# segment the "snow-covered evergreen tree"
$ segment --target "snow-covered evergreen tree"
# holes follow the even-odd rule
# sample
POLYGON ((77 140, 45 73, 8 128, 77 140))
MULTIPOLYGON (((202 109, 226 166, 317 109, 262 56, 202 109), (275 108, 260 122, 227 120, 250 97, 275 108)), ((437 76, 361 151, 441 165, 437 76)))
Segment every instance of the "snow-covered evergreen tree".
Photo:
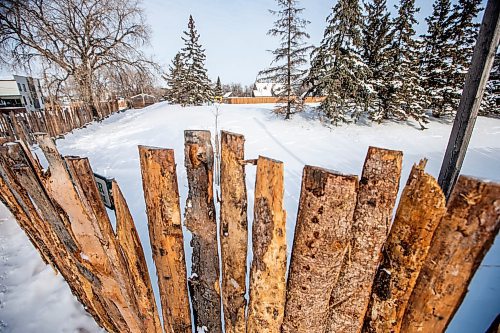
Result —
POLYGON ((411 117, 419 122, 422 128, 424 128, 423 123, 427 122, 423 103, 425 95, 424 90, 421 85, 421 79, 419 73, 419 43, 414 39, 415 31, 413 27, 417 22, 414 15, 420 10, 415 7, 415 0, 401 0, 398 9, 398 14, 393 23, 393 41, 389 51, 391 56, 390 71, 390 85, 384 100, 386 104, 387 117, 394 118, 400 120, 405 120, 411 117))
POLYGON ((274 111, 285 115, 285 119, 289 119, 292 114, 302 110, 303 103, 300 97, 300 88, 307 70, 303 68, 307 62, 306 55, 312 47, 308 45, 305 41, 310 35, 304 30, 310 22, 300 17, 305 8, 299 8, 299 0, 276 0, 279 10, 270 10, 271 13, 277 17, 272 28, 268 31, 268 35, 278 37, 280 41, 279 47, 272 51, 274 58, 269 68, 259 72, 259 80, 275 83, 279 88, 276 92, 280 97, 280 101, 285 105, 279 106, 274 111))
POLYGON ((482 107, 480 111, 480 115, 489 116, 500 117, 500 53, 496 53, 494 63, 492 68, 483 99, 482 107))
POLYGON ((184 31, 184 36, 182 39, 185 45, 181 52, 183 61, 185 68, 184 74, 182 78, 183 82, 183 92, 185 100, 183 104, 188 105, 200 105, 211 100, 213 93, 211 87, 211 83, 208 78, 204 63, 206 58, 204 50, 199 42, 199 35, 195 27, 195 23, 192 16, 190 14, 188 25, 188 31, 184 31))
POLYGON ((167 82, 167 86, 166 99, 170 102, 174 104, 185 104, 184 93, 183 81, 185 74, 185 70, 184 65, 181 54, 177 53, 169 67, 169 73, 164 78, 167 82))
POLYGON ((364 3, 365 11, 362 32, 362 43, 363 49, 362 56, 364 61, 371 70, 371 75, 369 81, 374 90, 374 95, 371 100, 370 114, 370 118, 377 121, 387 118, 383 101, 388 85, 389 74, 391 70, 388 66, 390 62, 390 55, 389 51, 392 39, 392 34, 390 14, 387 9, 386 0, 372 0, 364 3))
POLYGON ((332 10, 327 19, 327 25, 321 45, 313 51, 310 72, 305 82, 309 89, 308 91, 316 95, 323 95, 327 98, 322 102, 320 107, 326 117, 334 124, 342 122, 356 121, 362 112, 366 111, 368 104, 368 100, 372 90, 369 80, 370 71, 367 65, 361 59, 362 45, 361 31, 362 23, 361 9, 358 0, 339 0, 332 10))
POLYGON ((453 60, 454 47, 452 38, 454 31, 454 25, 453 18, 451 14, 451 5, 450 0, 435 0, 432 14, 426 19, 428 26, 427 32, 423 37, 423 50, 421 64, 422 85, 426 91, 428 105, 426 106, 431 109, 434 116, 439 117, 452 114, 458 105, 460 95, 455 88, 453 81, 456 69, 453 60))
POLYGON ((223 95, 223 90, 221 82, 220 77, 217 77, 216 86, 215 84, 214 92, 214 96, 217 97, 222 97, 223 95))

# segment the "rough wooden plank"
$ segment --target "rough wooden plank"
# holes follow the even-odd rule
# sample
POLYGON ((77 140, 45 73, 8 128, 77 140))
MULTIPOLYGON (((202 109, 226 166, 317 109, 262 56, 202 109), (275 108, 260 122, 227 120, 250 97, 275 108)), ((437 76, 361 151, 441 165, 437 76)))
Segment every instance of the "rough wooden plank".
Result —
POLYGON ((217 228, 213 195, 213 170, 214 158, 210 131, 185 131, 185 165, 187 172, 189 191, 186 203, 185 218, 186 227, 192 232, 191 244, 193 249, 192 260, 192 275, 189 281, 196 329, 204 329, 208 332, 222 333, 220 292, 219 281, 219 263, 217 237, 217 228))
POLYGON ((455 187, 447 207, 447 212, 436 230, 430 249, 408 304, 402 327, 402 332, 444 332, 467 292, 467 288, 474 274, 498 233, 500 226, 500 184, 482 182, 469 177, 461 176, 455 187))
POLYGON ((329 332, 361 332, 363 322, 370 298, 370 294, 374 277, 376 272, 380 257, 381 249, 387 237, 392 219, 392 214, 398 191, 402 165, 402 152, 370 147, 364 164, 361 178, 354 218, 351 243, 348 253, 344 260, 337 283, 332 293, 330 303, 329 332))
POLYGON ((241 162, 244 158, 244 138, 242 135, 221 131, 221 178, 220 233, 222 268, 222 298, 224 307, 225 333, 246 333, 246 322, 245 315, 246 301, 245 297, 246 289, 247 250, 248 244, 247 195, 245 180, 245 168, 241 162))
POLYGON ((130 279, 133 283, 133 291, 136 296, 139 313, 138 313, 144 323, 144 328, 146 332, 153 332, 162 333, 161 325, 146 262, 142 245, 131 214, 121 191, 116 181, 112 181, 112 191, 115 209, 116 219, 116 234, 118 242, 128 268, 130 279))
POLYGON ((28 234, 34 245, 39 251, 45 253, 44 257, 54 265, 67 281, 73 293, 86 307, 88 312, 93 315, 97 323, 105 328, 110 332, 126 331, 126 325, 120 314, 107 304, 104 295, 100 292, 101 283, 98 277, 92 273, 91 267, 81 254, 81 250, 71 230, 66 228, 69 224, 67 215, 55 202, 50 196, 30 164, 29 152, 23 152, 22 146, 16 143, 10 145, 3 150, 0 169, 3 183, 1 195, 7 205, 16 218, 18 222, 28 234))
POLYGON ((367 332, 399 332, 406 306, 429 248, 432 236, 438 224, 445 212, 445 197, 435 179, 423 171, 427 160, 422 160, 420 164, 414 166, 401 196, 395 219, 387 240, 384 245, 382 259, 374 281, 369 307, 366 314, 363 330, 367 332))
MULTIPOLYGON (((71 229, 74 234, 83 255, 89 263, 92 273, 100 278, 100 291, 107 303, 107 311, 112 312, 114 317, 118 318, 123 317, 126 324, 120 323, 119 330, 126 332, 140 332, 142 326, 131 302, 131 297, 123 280, 123 276, 118 268, 120 264, 114 247, 107 233, 103 231, 103 225, 86 202, 86 197, 82 187, 77 191, 74 185, 78 185, 77 179, 73 179, 68 170, 68 166, 57 150, 52 139, 45 135, 37 135, 38 142, 49 164, 49 170, 45 184, 47 190, 61 208, 68 215, 71 229)), ((73 172, 74 176, 79 172, 73 172)))
POLYGON ((163 321, 165 332, 191 332, 191 319, 187 286, 187 277, 184 254, 184 247, 176 170, 173 150, 139 146, 143 186, 148 218, 148 225, 153 257, 156 266, 163 317, 163 321))
POLYGON ((439 183, 443 190, 447 198, 449 198, 454 185, 458 178, 467 150, 481 104, 484 92, 494 60, 500 40, 500 1, 496 0, 489 0, 486 7, 478 36, 476 42, 469 70, 466 77, 463 91, 455 118, 452 130, 439 176, 439 183))
POLYGON ((254 219, 252 229, 253 251, 253 258, 250 275, 250 296, 248 310, 247 333, 278 333, 283 321, 285 301, 286 285, 285 279, 286 271, 286 213, 283 208, 284 180, 284 172, 283 163, 260 156, 257 163, 257 171, 255 188, 254 219))
POLYGON ((357 189, 357 176, 346 176, 316 167, 306 166, 303 172, 301 193, 300 198, 287 288, 285 314, 282 330, 283 333, 302 332, 324 332, 328 324, 328 319, 330 295, 336 283, 349 242, 354 210, 356 205, 357 189))

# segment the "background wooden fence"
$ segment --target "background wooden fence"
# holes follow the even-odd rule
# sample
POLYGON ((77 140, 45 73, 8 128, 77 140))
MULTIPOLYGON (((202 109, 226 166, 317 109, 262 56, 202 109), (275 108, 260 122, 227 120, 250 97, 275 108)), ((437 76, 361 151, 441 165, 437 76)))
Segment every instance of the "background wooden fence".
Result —
MULTIPOLYGON (((244 160, 244 136, 227 132, 221 133, 220 226, 218 231, 214 198, 214 155, 209 131, 185 131, 185 162, 189 185, 185 224, 192 234, 192 276, 187 278, 174 150, 140 146, 139 151, 150 239, 157 276, 165 332, 204 332, 222 332, 222 314, 226 332, 443 332, 460 305, 471 279, 498 232, 500 225, 500 185, 461 176, 447 205, 444 196, 435 179, 425 172, 425 160, 414 166, 402 193, 393 221, 392 216, 400 181, 402 153, 373 147, 369 149, 360 179, 310 165, 304 168, 289 274, 286 281, 286 213, 283 208, 284 163, 266 157, 244 160), (246 288, 248 223, 245 172, 248 164, 256 165, 252 244, 253 258, 246 288), (222 252, 216 251, 219 236, 222 252), (219 271, 219 254, 222 265, 219 271)), ((0 146, 0 196, 46 262, 63 275, 73 292, 99 324, 110 332, 163 332, 142 247, 125 200, 116 181, 112 188, 117 225, 114 232, 98 192, 88 159, 60 156, 50 135, 34 135, 49 163, 49 171, 44 172, 25 144, 19 142, 0 146)))
MULTIPOLYGON (((46 133, 55 138, 70 132, 74 129, 80 128, 85 126, 94 120, 94 116, 89 108, 80 103, 72 103, 70 106, 62 108, 58 106, 41 111, 30 112, 23 108, 6 108, 0 109, 0 137, 1 141, 8 141, 21 140, 29 144, 35 144, 34 133, 46 133)), ((96 106, 98 117, 96 120, 101 120, 118 111, 118 102, 116 100, 107 102, 98 102, 96 106)))
MULTIPOLYGON (((278 103, 282 101, 282 98, 278 97, 230 97, 226 98, 223 98, 222 102, 226 104, 255 104, 274 103, 278 103)), ((305 97, 305 103, 318 103, 323 101, 326 97, 305 97)))

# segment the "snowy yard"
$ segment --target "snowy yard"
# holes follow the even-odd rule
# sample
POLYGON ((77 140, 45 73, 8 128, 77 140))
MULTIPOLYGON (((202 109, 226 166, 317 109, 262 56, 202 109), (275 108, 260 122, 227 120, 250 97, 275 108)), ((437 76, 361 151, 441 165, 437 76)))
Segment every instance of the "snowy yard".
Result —
MULTIPOLYGON (((260 154, 285 162, 285 208, 287 212, 287 235, 289 252, 292 244, 303 165, 309 164, 360 175, 368 145, 404 151, 403 173, 399 187, 404 186, 412 165, 426 156, 429 160, 426 171, 437 177, 452 124, 432 120, 425 131, 418 130, 418 124, 411 126, 395 123, 346 125, 330 129, 322 125, 311 112, 295 116, 291 121, 285 121, 270 112, 272 105, 220 105, 219 110, 219 129, 240 133, 246 136, 246 159, 255 158, 260 154)), ((183 108, 160 103, 145 109, 116 114, 100 123, 76 131, 57 143, 62 154, 88 157, 95 172, 117 180, 127 200, 143 244, 158 302, 158 293, 148 234, 137 145, 149 145, 175 149, 182 209, 187 196, 187 181, 184 167, 183 134, 184 129, 206 129, 214 132, 216 106, 183 108)), ((44 265, 36 251, 2 205, 0 211, 0 332, 99 332, 100 330, 75 299, 61 277, 54 274, 51 268, 44 265)), ((470 285, 471 290, 447 332, 484 332, 500 310, 500 241, 498 237, 470 285)), ((500 182, 500 120, 480 117, 477 122, 462 171, 465 174, 500 182)), ((247 170, 247 184, 249 199, 249 217, 253 216, 252 208, 255 167, 249 166, 247 170)), ((189 235, 185 232, 186 259, 190 260, 189 235)))

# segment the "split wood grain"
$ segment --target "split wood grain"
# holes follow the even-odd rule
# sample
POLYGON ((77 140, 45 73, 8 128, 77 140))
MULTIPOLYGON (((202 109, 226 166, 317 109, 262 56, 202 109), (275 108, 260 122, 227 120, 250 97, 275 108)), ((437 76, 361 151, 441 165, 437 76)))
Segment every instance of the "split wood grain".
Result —
POLYGON ((214 154, 209 131, 184 131, 185 143, 185 165, 187 173, 189 191, 185 211, 185 225, 192 233, 191 245, 193 249, 192 258, 192 275, 189 280, 195 325, 197 330, 205 329, 207 332, 222 333, 221 312, 221 302, 219 280, 219 264, 216 215, 214 202, 213 179, 214 154))
POLYGON ((286 273, 286 213, 283 207, 284 183, 284 168, 282 162, 263 157, 259 157, 257 164, 257 170, 255 187, 254 220, 252 228, 253 254, 250 276, 250 284, 247 329, 247 333, 279 333, 283 321, 285 301, 286 285, 285 277, 286 273))
POLYGON ((500 228, 500 184, 484 182, 470 177, 460 176, 448 203, 447 212, 436 230, 429 252, 419 276, 409 302, 403 321, 401 332, 444 332, 463 300, 467 292, 467 287, 485 255, 491 246, 500 228))
POLYGON ((184 247, 175 160, 173 150, 150 147, 139 146, 143 187, 147 211, 149 233, 153 257, 156 267, 163 317, 163 324, 165 332, 172 333, 186 333, 191 332, 191 318, 187 285, 187 277, 184 253, 184 247))
POLYGON ((387 238, 392 219, 393 210, 398 192, 402 165, 403 152, 370 147, 365 160, 359 187, 349 251, 344 259, 338 280, 331 295, 328 329, 324 332, 355 333, 361 332, 366 311, 369 303, 372 286, 380 258, 382 246, 387 238))
POLYGON ((145 332, 162 333, 161 323, 159 317, 158 311, 144 254, 143 248, 132 217, 125 199, 117 182, 113 180, 112 185, 112 195, 114 202, 116 221, 116 235, 119 246, 124 256, 127 269, 129 274, 129 278, 132 283, 133 292, 136 296, 138 309, 138 314, 143 321, 145 332))
POLYGON ((436 180, 424 171, 426 160, 422 160, 418 165, 414 165, 402 194, 393 224, 387 240, 384 245, 382 259, 374 281, 370 302, 365 319, 363 331, 368 332, 400 332, 400 328, 406 307, 417 278, 428 251, 433 234, 438 224, 445 212, 445 197, 436 180))
POLYGON ((246 333, 246 320, 245 315, 246 301, 245 297, 246 289, 246 279, 248 240, 247 201, 247 193, 245 181, 245 166, 240 162, 244 160, 244 136, 228 132, 222 131, 221 136, 221 175, 220 234, 222 269, 222 296, 226 333, 246 333))
POLYGON ((303 171, 302 184, 287 288, 285 314, 282 330, 283 333, 302 332, 323 332, 327 329, 330 296, 338 278, 344 256, 348 248, 353 217, 356 202, 358 181, 356 176, 344 176, 319 167, 306 166, 303 171))

